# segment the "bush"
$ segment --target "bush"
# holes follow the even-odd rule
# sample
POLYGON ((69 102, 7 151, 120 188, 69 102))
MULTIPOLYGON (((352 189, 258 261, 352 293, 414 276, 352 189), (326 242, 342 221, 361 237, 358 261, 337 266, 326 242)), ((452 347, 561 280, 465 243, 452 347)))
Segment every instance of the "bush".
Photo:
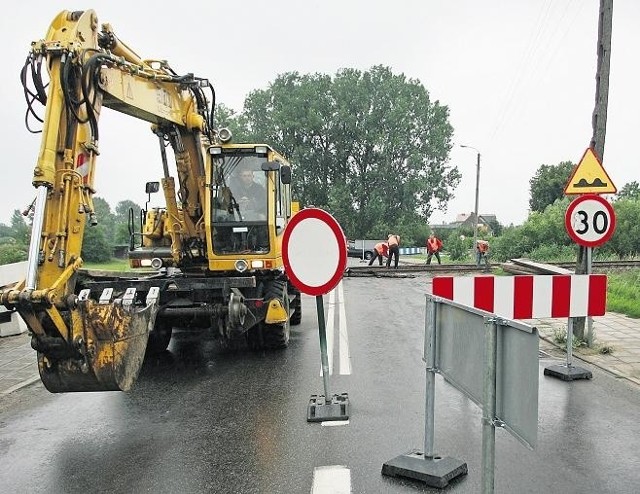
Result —
POLYGON ((462 239, 459 235, 457 236, 451 235, 444 246, 444 250, 449 254, 449 258, 453 261, 463 261, 468 259, 468 255, 471 247, 472 242, 472 238, 466 238, 462 239))
POLYGON ((559 262, 569 262, 576 261, 577 255, 577 247, 575 246, 560 245, 554 244, 544 244, 536 247, 528 253, 527 257, 535 261, 546 262, 552 261, 559 262))
POLYGON ((8 264, 25 261, 28 257, 28 252, 26 247, 12 243, 6 243, 0 245, 0 265, 8 264))

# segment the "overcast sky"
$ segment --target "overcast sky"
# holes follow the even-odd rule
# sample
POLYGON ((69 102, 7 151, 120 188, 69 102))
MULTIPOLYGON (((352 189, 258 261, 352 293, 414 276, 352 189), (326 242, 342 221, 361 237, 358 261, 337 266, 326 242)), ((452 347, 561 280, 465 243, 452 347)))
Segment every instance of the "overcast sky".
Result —
MULTIPOLYGON (((450 162, 459 167, 463 178, 446 213, 435 213, 431 222, 453 221, 457 214, 474 210, 476 152, 458 147, 457 143, 472 146, 481 151, 480 214, 495 214, 502 224, 521 224, 528 215, 529 181, 541 164, 553 165, 565 160, 578 161, 589 144, 595 87, 598 0, 417 0, 409 1, 347 0, 197 1, 188 2, 97 0, 82 3, 56 0, 31 0, 13 3, 0 20, 0 44, 3 48, 3 69, 0 75, 2 162, 0 222, 8 222, 14 209, 22 209, 36 196, 30 182, 40 143, 39 135, 28 134, 24 126, 25 103, 18 76, 32 41, 43 38, 52 20, 62 10, 95 9, 100 23, 110 23, 119 37, 144 58, 167 59, 178 73, 193 72, 212 81, 219 101, 240 111, 245 97, 252 89, 263 89, 282 72, 334 74, 345 66, 366 70, 379 63, 422 83, 434 99, 449 108, 455 143, 450 162)), ((607 136, 603 165, 618 190, 627 182, 639 180, 637 147, 640 109, 640 0, 615 0, 607 136)), ((100 119, 100 149, 96 185, 97 193, 113 206, 127 198, 144 204, 144 182, 161 177, 158 144, 147 123, 107 110, 100 119)))

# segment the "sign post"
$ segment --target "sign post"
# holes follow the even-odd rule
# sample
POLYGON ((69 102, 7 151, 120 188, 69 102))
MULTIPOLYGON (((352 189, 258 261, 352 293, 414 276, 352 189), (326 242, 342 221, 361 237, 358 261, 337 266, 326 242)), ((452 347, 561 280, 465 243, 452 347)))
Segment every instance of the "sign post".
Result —
MULTIPOLYGON (((615 212, 611 204, 600 196, 595 194, 585 194, 573 200, 570 204, 565 214, 565 225, 568 235, 579 245, 586 248, 587 262, 587 276, 591 271, 591 256, 592 248, 603 244, 610 239, 615 230, 616 222, 615 212)), ((592 374, 589 370, 572 365, 573 324, 575 319, 571 317, 567 320, 566 353, 566 365, 552 365, 544 369, 544 374, 567 381, 592 378, 592 374)), ((608 183, 600 180, 601 183, 608 183)))
POLYGON ((307 409, 307 421, 312 422, 335 420, 346 420, 349 416, 349 402, 347 393, 331 395, 329 389, 329 370, 323 300, 323 295, 335 288, 342 278, 347 262, 347 251, 345 236, 338 222, 326 211, 316 208, 307 208, 296 214, 288 224, 284 231, 282 252, 285 271, 291 282, 303 293, 314 296, 316 299, 324 390, 324 395, 312 395, 307 409))
MULTIPOLYGON (((596 194, 616 194, 617 189, 605 170, 597 153, 596 148, 602 154, 604 146, 604 136, 600 147, 595 146, 595 137, 591 143, 591 147, 587 148, 578 164, 574 169, 566 184, 564 191, 565 195, 596 194)), ((592 252, 593 246, 587 246, 577 242, 580 245, 576 272, 583 274, 592 274, 592 252)), ((578 332, 582 338, 584 331, 584 319, 578 318, 574 320, 577 326, 578 332)), ((592 325, 592 318, 588 318, 588 346, 592 345, 593 336, 592 325)), ((606 117, 606 107, 604 113, 606 117)))

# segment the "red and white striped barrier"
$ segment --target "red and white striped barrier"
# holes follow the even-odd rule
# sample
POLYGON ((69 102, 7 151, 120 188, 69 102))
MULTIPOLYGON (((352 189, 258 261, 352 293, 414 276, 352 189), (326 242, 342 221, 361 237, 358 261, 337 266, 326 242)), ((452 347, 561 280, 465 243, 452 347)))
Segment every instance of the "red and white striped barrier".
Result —
POLYGON ((482 276, 472 277, 433 277, 433 295, 489 312, 510 319, 557 318, 605 315, 606 306, 607 276, 602 274, 590 275, 526 275, 507 277, 482 276))

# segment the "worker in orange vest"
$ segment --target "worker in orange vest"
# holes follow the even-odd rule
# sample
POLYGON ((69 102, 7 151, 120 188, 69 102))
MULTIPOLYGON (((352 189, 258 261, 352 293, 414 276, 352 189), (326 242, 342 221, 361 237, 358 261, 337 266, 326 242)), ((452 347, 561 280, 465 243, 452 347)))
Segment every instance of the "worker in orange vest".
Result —
POLYGON ((374 247, 374 255, 371 259, 368 265, 371 266, 376 259, 376 257, 379 261, 379 266, 382 266, 383 260, 383 256, 386 257, 388 256, 388 244, 385 242, 379 242, 374 247))
POLYGON ((437 237, 436 237, 434 233, 431 233, 427 240, 426 245, 428 255, 427 256, 426 264, 429 265, 434 254, 439 264, 441 264, 440 254, 438 253, 442 250, 443 242, 437 237))
POLYGON ((485 266, 489 268, 489 263, 487 257, 489 250, 489 242, 484 240, 477 240, 476 247, 476 263, 478 268, 484 259, 485 266))
POLYGON ((399 252, 400 236, 395 234, 389 234, 387 242, 388 244, 389 252, 386 264, 386 267, 389 268, 391 264, 392 256, 395 261, 394 268, 397 269, 399 260, 399 252))

